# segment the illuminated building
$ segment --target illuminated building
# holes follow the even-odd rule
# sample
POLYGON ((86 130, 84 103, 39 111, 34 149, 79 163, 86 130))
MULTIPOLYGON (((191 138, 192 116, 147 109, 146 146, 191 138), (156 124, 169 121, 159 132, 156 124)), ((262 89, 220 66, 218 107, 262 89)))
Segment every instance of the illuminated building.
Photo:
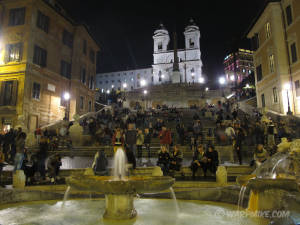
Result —
POLYGON ((226 78, 226 83, 230 85, 231 86, 233 86, 242 82, 244 78, 248 77, 254 70, 253 57, 253 51, 242 49, 238 49, 238 51, 230 54, 225 57, 224 62, 224 71, 226 78))
POLYGON ((96 70, 96 53, 99 48, 86 27, 75 23, 54 0, 3 0, 0 5, 1 24, 0 39, 0 94, 0 125, 2 129, 16 125, 18 116, 22 116, 25 124, 31 132, 38 126, 42 126, 67 116, 71 119, 75 113, 83 114, 94 109, 94 85, 96 70), (68 92, 71 99, 67 101, 62 97, 68 92))
POLYGON ((300 114, 300 62, 299 58, 300 50, 300 0, 275 0, 266 2, 265 6, 259 16, 253 24, 247 38, 251 38, 254 52, 254 62, 256 69, 256 87, 258 107, 267 109, 286 114, 289 110, 295 114, 300 114))

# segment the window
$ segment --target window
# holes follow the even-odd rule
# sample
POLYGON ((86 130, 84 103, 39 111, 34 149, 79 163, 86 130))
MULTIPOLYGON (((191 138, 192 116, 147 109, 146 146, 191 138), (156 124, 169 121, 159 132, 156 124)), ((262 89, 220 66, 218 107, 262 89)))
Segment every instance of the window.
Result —
POLYGON ((71 64, 63 60, 61 60, 61 74, 62 76, 67 78, 70 79, 71 77, 71 64))
POLYGON ((275 69, 274 56, 272 53, 270 56, 269 54, 269 59, 270 73, 273 73, 275 71, 274 67, 275 69))
POLYGON ((84 84, 86 83, 86 70, 83 66, 81 69, 80 81, 84 84))
POLYGON ((139 89, 140 85, 140 81, 137 82, 137 86, 139 89))
POLYGON ((160 70, 158 74, 159 80, 160 83, 162 80, 162 72, 160 70))
POLYGON ((262 74, 262 66, 260 65, 256 67, 256 69, 257 81, 260 81, 261 80, 263 75, 262 74))
POLYGON ((49 27, 49 17, 43 14, 42 12, 38 11, 37 23, 37 27, 41 29, 47 33, 48 33, 49 27))
POLYGON ((154 81, 154 77, 152 75, 151 80, 152 84, 154 81))
POLYGON ((92 50, 90 50, 90 61, 93 63, 95 63, 95 52, 92 50))
POLYGON ((90 89, 94 89, 94 76, 90 76, 89 83, 89 87, 90 89))
POLYGON ((189 46, 190 48, 194 48, 194 41, 191 39, 189 39, 189 46))
POLYGON ((6 51, 5 58, 5 62, 12 62, 21 61, 22 57, 22 47, 23 47, 22 43, 19 43, 15 44, 10 44, 6 45, 6 51))
POLYGON ((66 30, 64 30, 63 33, 63 44, 64 44, 71 48, 73 47, 73 35, 69 32, 66 30))
POLYGON ((82 96, 80 96, 79 106, 81 110, 82 109, 83 111, 84 107, 84 97, 82 96))
POLYGON ((273 89, 273 99, 274 103, 277 103, 278 101, 278 96, 277 89, 275 86, 273 89))
POLYGON ((259 47, 259 43, 260 45, 259 40, 259 35, 257 32, 252 39, 251 41, 252 43, 252 47, 255 52, 259 47))
POLYGON ((39 100, 40 98, 40 84, 35 82, 33 83, 32 98, 35 99, 39 100))
POLYGON ((265 95, 263 93, 261 96, 262 107, 265 107, 265 95))
POLYGON ((85 40, 83 40, 83 52, 86 56, 87 52, 87 41, 85 40))
POLYGON ((158 44, 158 50, 162 50, 162 42, 161 42, 159 43, 158 44))
POLYGON ((102 81, 100 81, 99 84, 102 85, 102 81))
POLYGON ((271 27, 270 22, 267 22, 265 26, 266 32, 266 36, 268 39, 271 35, 271 27))
POLYGON ((16 105, 17 97, 17 92, 18 84, 17 80, 13 80, 9 81, 5 81, 1 82, 1 87, 0 104, 2 106, 14 106, 16 105))
POLYGON ((38 47, 40 46, 35 45, 34 49, 34 53, 33 62, 34 63, 42 67, 46 67, 47 63, 47 51, 45 49, 38 47))
POLYGON ((297 60, 297 54, 296 43, 292 43, 290 47, 291 51, 291 59, 292 63, 295 63, 297 60))
POLYGON ((296 97, 299 97, 300 95, 300 83, 298 79, 296 82, 295 80, 296 97))
POLYGON ((90 100, 88 103, 88 111, 91 112, 92 110, 92 102, 90 100))
POLYGON ((292 10, 291 5, 290 5, 286 7, 286 15, 287 25, 290 25, 293 21, 292 14, 292 10))
POLYGON ((16 8, 14 9, 10 9, 9 14, 9 24, 7 25, 12 26, 23 25, 25 22, 25 8, 16 8))

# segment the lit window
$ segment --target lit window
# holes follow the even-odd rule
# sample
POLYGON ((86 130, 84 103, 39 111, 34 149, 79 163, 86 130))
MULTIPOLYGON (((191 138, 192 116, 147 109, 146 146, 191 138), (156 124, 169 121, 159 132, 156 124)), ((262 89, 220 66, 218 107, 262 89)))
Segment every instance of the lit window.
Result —
POLYGON ((33 84, 32 98, 39 100, 40 98, 40 84, 35 82, 33 84))
POLYGON ((277 89, 275 86, 273 89, 273 99, 274 103, 277 103, 278 102, 278 98, 277 89))
POLYGON ((265 26, 266 32, 266 36, 268 39, 271 35, 271 27, 270 22, 267 22, 265 26))
POLYGON ((275 65, 274 60, 274 56, 272 53, 269 57, 269 61, 270 71, 272 74, 274 71, 275 65))
POLYGON ((8 62, 10 62, 21 61, 22 55, 22 43, 19 43, 15 44, 10 44, 6 45, 6 57, 5 61, 8 62))

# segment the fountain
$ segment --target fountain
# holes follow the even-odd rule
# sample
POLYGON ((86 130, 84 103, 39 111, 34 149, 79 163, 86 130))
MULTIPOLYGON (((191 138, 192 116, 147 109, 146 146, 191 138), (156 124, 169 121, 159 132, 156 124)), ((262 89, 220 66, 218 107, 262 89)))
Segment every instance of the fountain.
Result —
MULTIPOLYGON (((279 146, 279 152, 271 157, 253 172, 251 175, 238 177, 237 181, 242 187, 241 193, 243 192, 246 187, 250 189, 250 195, 248 205, 248 209, 249 211, 281 209, 285 208, 285 200, 287 193, 295 193, 299 194, 300 176, 300 138, 290 143, 286 143, 285 139, 279 146)), ((243 202, 241 194, 239 199, 239 203, 243 202)))
POLYGON ((174 178, 169 177, 149 176, 125 176, 126 172, 126 156, 123 149, 119 148, 116 152, 114 158, 114 176, 110 177, 108 176, 100 176, 81 174, 82 175, 71 176, 66 179, 67 184, 73 188, 79 190, 96 192, 105 194, 106 207, 103 218, 107 219, 122 220, 136 218, 137 213, 134 207, 134 196, 137 194, 159 192, 170 188, 175 182, 174 178))

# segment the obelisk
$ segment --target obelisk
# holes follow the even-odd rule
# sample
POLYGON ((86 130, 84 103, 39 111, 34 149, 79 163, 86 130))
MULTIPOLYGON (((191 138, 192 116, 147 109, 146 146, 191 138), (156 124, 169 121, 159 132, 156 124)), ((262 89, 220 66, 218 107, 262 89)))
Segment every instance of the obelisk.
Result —
POLYGON ((174 83, 180 83, 181 81, 180 76, 181 78, 179 67, 178 57, 177 44, 176 32, 173 33, 174 47, 174 56, 173 69, 171 78, 171 82, 174 83))

